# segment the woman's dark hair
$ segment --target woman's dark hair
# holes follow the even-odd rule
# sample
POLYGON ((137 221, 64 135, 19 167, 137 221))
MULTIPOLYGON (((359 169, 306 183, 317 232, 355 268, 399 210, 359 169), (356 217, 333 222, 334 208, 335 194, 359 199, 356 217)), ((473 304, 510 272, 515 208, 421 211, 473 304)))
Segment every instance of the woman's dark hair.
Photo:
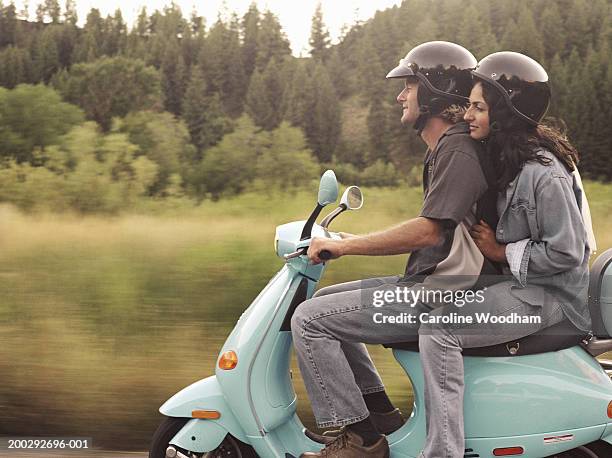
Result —
POLYGON ((489 107, 490 134, 486 142, 486 148, 497 172, 497 181, 498 189, 504 189, 518 174, 526 162, 535 161, 545 165, 550 164, 550 159, 537 154, 538 149, 544 149, 549 151, 561 161, 569 171, 573 171, 578 161, 578 152, 561 131, 552 126, 541 124, 536 126, 528 123, 514 115, 497 89, 485 81, 476 81, 482 85, 483 95, 485 101, 489 107))

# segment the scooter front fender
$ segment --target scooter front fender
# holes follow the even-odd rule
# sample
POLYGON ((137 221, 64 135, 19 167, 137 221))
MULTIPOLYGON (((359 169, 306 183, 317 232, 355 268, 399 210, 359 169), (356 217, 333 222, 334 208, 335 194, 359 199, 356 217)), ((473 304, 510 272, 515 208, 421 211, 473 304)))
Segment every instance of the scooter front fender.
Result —
POLYGON ((165 402, 159 409, 160 413, 169 417, 192 418, 192 410, 214 410, 220 412, 220 418, 215 420, 191 419, 173 439, 171 443, 185 449, 196 452, 203 452, 210 451, 216 448, 228 433, 243 442, 249 443, 242 427, 227 404, 215 375, 211 376, 194 383, 181 390, 165 402))

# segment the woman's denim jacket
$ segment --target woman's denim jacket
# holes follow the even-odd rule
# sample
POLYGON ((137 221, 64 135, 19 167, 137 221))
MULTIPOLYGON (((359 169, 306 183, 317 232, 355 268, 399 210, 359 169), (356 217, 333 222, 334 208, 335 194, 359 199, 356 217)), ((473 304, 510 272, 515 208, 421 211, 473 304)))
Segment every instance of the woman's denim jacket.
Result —
POLYGON ((547 151, 538 152, 552 161, 548 166, 533 161, 526 163, 518 175, 499 196, 500 217, 496 233, 497 240, 501 243, 506 243, 506 253, 510 270, 516 280, 510 292, 516 297, 535 306, 559 304, 567 318, 579 329, 587 331, 591 329, 591 321, 587 305, 588 289, 588 261, 590 252, 580 209, 581 192, 574 177, 553 154, 547 151))

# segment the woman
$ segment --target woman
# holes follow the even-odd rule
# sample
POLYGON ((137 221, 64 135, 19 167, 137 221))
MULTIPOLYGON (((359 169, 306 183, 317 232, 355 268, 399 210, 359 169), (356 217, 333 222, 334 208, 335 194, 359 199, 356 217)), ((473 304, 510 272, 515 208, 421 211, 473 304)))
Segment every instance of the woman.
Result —
POLYGON ((473 73, 474 83, 465 120, 470 124, 470 135, 475 139, 484 141, 497 171, 499 192, 497 205, 500 218, 495 233, 484 221, 474 226, 471 233, 475 243, 486 257, 501 264, 509 278, 486 289, 483 302, 435 309, 430 315, 457 313, 464 315, 486 312, 499 316, 530 316, 529 324, 480 325, 476 324, 421 325, 419 342, 424 373, 428 435, 422 457, 464 457, 463 392, 464 387, 462 349, 493 345, 523 337, 567 319, 579 330, 588 332, 591 323, 587 307, 588 259, 594 244, 587 242, 591 224, 584 224, 581 210, 586 204, 575 167, 577 160, 577 151, 559 132, 540 123, 549 105, 550 95, 547 72, 535 61, 524 55, 512 52, 499 52, 485 57, 473 73))

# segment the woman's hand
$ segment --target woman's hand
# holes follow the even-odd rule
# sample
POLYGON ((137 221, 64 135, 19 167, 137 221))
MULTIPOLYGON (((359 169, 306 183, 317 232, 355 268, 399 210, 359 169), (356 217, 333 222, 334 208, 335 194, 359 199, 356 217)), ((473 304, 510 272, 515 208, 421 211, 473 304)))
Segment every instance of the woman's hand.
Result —
POLYGON ((479 220, 481 221, 470 229, 470 233, 475 243, 484 256, 489 259, 496 262, 507 263, 505 251, 505 244, 499 244, 495 237, 495 233, 489 225, 483 220, 479 220))

